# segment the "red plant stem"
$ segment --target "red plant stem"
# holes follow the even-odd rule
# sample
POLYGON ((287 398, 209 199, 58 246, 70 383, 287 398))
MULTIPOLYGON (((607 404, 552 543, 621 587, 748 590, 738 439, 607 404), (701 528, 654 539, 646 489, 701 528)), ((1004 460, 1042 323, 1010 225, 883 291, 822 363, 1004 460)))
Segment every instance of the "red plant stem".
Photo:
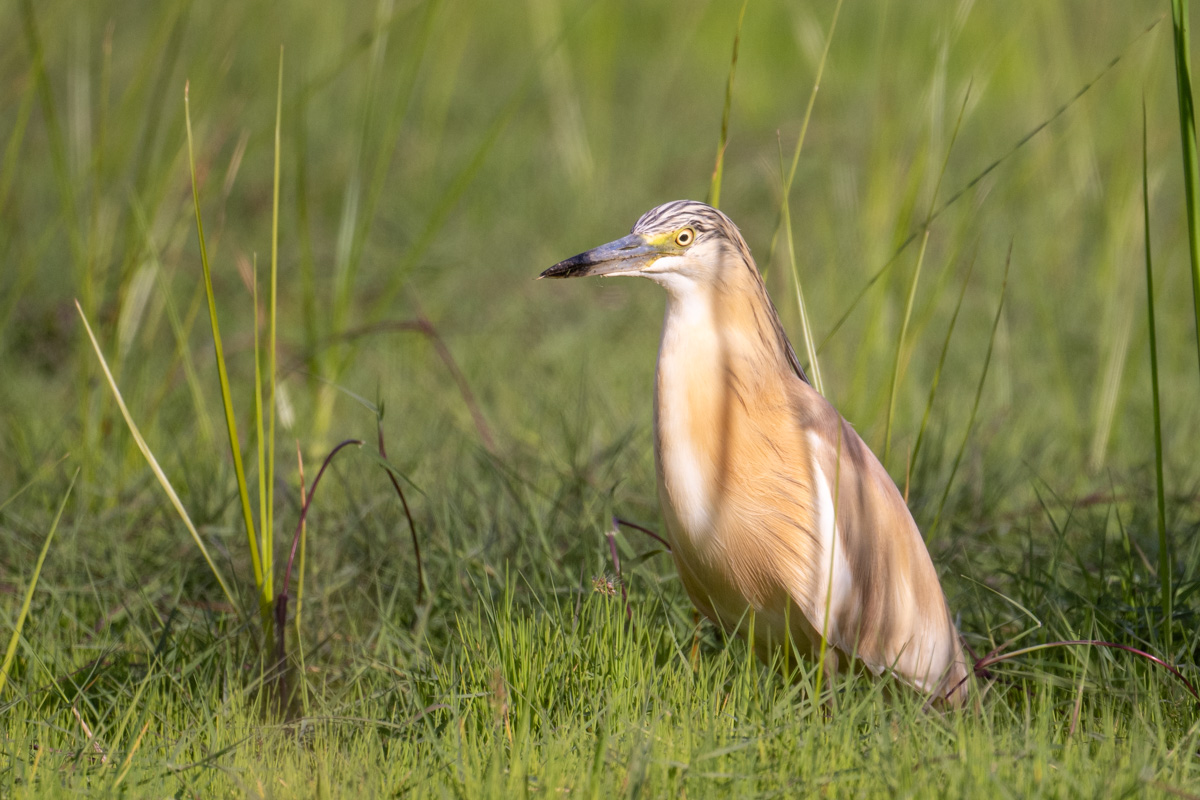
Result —
MULTIPOLYGON (((418 536, 414 521, 404 494, 396 477, 390 469, 384 468, 401 502, 410 530, 418 576, 418 582, 416 603, 419 607, 423 601, 426 589, 422 559, 418 536)), ((382 424, 382 420, 377 420, 378 440, 378 447, 381 458, 387 461, 388 458, 385 445, 382 424)))
POLYGON ((293 539, 286 568, 282 594, 286 594, 289 585, 294 559, 298 545, 301 530, 313 501, 320 480, 335 455, 344 448, 350 445, 362 446, 363 442, 357 439, 347 439, 333 448, 324 460, 308 492, 307 502, 304 502, 293 539))
POLYGON ((614 527, 623 526, 637 530, 649 536, 657 541, 665 547, 669 553, 672 549, 670 543, 661 536, 653 531, 640 525, 618 517, 613 516, 614 527))
MULTIPOLYGON (((1199 703, 1200 694, 1175 666, 1147 652, 1128 645, 1098 640, 1063 640, 1029 647, 1008 653, 998 654, 994 651, 975 663, 973 672, 977 675, 993 664, 1008 660, 1024 654, 1054 647, 1077 645, 1086 645, 1116 649, 1138 655, 1167 670, 1179 680, 1199 703)), ((964 678, 948 692, 947 696, 957 690, 968 678, 964 678)))
POLYGON ((610 553, 616 573, 617 580, 621 588, 622 597, 628 620, 632 621, 632 611, 628 601, 627 593, 621 572, 620 561, 616 543, 615 533, 618 531, 617 520, 614 516, 612 528, 606 534, 609 543, 610 553))

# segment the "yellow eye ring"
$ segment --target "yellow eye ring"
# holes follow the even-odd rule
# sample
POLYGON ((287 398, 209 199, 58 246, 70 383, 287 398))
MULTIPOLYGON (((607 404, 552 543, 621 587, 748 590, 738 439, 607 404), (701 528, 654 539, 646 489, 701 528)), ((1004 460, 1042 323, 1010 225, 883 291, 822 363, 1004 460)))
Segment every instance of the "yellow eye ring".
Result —
POLYGON ((675 237, 675 243, 681 247, 686 247, 693 243, 695 239, 695 233, 693 229, 689 228, 684 228, 677 233, 675 237))

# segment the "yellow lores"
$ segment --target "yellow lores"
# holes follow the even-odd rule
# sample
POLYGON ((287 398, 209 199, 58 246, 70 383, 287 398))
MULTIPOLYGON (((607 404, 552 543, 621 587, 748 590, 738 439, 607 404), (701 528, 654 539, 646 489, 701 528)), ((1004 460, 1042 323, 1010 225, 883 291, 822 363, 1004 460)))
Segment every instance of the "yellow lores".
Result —
POLYGON ((809 383, 784 332, 743 237, 726 215, 699 202, 675 201, 646 212, 628 236, 558 263, 540 277, 643 276, 666 288, 667 303, 656 373, 654 426, 658 493, 675 564, 691 599, 704 614, 729 632, 740 628, 753 610, 756 651, 764 658, 787 641, 812 658, 826 639, 828 668, 847 667, 855 657, 876 675, 889 671, 920 690, 959 705, 965 700, 967 666, 936 572, 915 523, 890 476, 854 430, 809 383))

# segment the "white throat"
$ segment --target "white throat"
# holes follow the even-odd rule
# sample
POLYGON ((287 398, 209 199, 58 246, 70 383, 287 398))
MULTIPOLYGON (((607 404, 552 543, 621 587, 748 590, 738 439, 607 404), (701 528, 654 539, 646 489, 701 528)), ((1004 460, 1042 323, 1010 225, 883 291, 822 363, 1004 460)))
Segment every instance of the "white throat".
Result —
POLYGON ((711 535, 714 518, 712 482, 716 467, 709 456, 693 444, 694 420, 708 416, 695 407, 697 387, 712 386, 720 379, 718 328, 714 323, 712 294, 694 281, 677 275, 662 274, 654 278, 667 289, 667 300, 657 365, 655 389, 655 452, 659 478, 660 500, 667 514, 672 535, 700 546, 711 535))

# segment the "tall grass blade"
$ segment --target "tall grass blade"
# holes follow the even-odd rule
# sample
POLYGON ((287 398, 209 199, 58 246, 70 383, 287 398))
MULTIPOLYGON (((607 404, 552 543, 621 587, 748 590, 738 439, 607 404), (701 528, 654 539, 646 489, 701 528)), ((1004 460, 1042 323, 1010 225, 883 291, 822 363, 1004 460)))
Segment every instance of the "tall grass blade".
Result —
POLYGON ((1188 29, 1188 3, 1183 0, 1172 0, 1173 43, 1177 83, 1177 95, 1183 164, 1183 175, 1189 239, 1189 248, 1197 341, 1197 354, 1200 359, 1200 196, 1200 169, 1197 157, 1196 126, 1190 64, 1190 43, 1188 29))
POLYGON ((1165 498, 1158 361, 1153 279, 1150 216, 1148 194, 1146 124, 1145 104, 1143 99, 1143 152, 1142 177, 1146 283, 1152 400, 1154 431, 1158 542, 1159 546, 1159 573, 1163 619, 1163 639, 1166 653, 1171 654, 1173 629, 1172 623, 1174 594, 1173 585, 1172 554, 1165 521, 1165 498))
MULTIPOLYGON (((1160 20, 1156 19, 1129 41, 1125 48, 1049 116, 1025 134, 1007 151, 985 167, 940 205, 928 218, 927 224, 932 223, 981 181, 1018 152, 1034 138, 1072 107, 1104 77, 1117 66, 1140 40, 1157 26, 1160 20)), ((864 284, 817 346, 817 352, 820 353, 841 328, 867 293, 893 265, 902 252, 922 234, 923 228, 918 228, 903 240, 888 259, 864 284)))
POLYGON ((924 232, 907 298, 901 327, 897 341, 889 391, 888 408, 885 427, 885 443, 882 464, 887 465, 890 458, 891 436, 894 417, 896 394, 899 382, 901 362, 913 306, 929 238, 928 226, 924 232))
POLYGON ((267 452, 265 480, 260 472, 260 481, 266 481, 266 517, 262 534, 265 544, 264 548, 267 564, 264 575, 266 582, 264 590, 268 597, 273 596, 273 509, 274 490, 277 365, 278 233, 280 194, 280 175, 283 67, 283 49, 281 45, 277 89, 276 120, 274 146, 271 266, 268 320, 268 365, 269 375, 267 452))
POLYGON ((883 463, 886 467, 889 460, 896 394, 900 375, 901 362, 917 288, 927 247, 934 206, 957 138, 973 84, 968 84, 948 147, 931 198, 928 212, 925 219, 924 232, 907 298, 903 320, 897 343, 889 392, 888 409, 885 430, 885 443, 883 463))
POLYGON ((238 607, 229 588, 207 550, 187 512, 167 477, 148 446, 125 404, 122 396, 96 338, 80 304, 76 300, 76 306, 94 350, 119 408, 136 443, 200 551, 231 606, 238 607))
POLYGON ((739 13, 734 38, 731 61, 727 79, 718 149, 710 186, 708 198, 708 204, 715 208, 719 206, 725 152, 728 140, 728 127, 736 68, 737 64, 741 33, 746 9, 748 5, 748 0, 743 0, 739 13))
POLYGON ((264 572, 256 538, 247 482, 242 459, 215 301, 199 203, 191 123, 188 85, 185 84, 184 103, 189 165, 201 260, 219 379, 227 427, 241 505, 264 628, 268 636, 272 625, 271 609, 272 597, 264 592, 264 572))
MULTIPOLYGON (((842 5, 842 0, 837 0, 823 50, 815 73, 813 85, 810 93, 801 127, 793 153, 791 163, 782 190, 785 199, 789 197, 795 174, 820 85, 842 5)), ((773 233, 768 256, 763 265, 764 278, 772 263, 780 230, 784 227, 785 213, 781 205, 780 217, 773 233)))
MULTIPOLYGON (((782 217, 788 249, 789 265, 798 308, 808 363, 808 371, 813 386, 820 394, 824 395, 822 379, 803 292, 795 257, 794 240, 791 228, 788 183, 782 195, 782 217)), ((780 168, 782 173, 782 152, 780 152, 780 168)))
POLYGON ((15 656, 15 652, 19 642, 24 623, 27 618, 38 580, 56 530, 79 473, 77 469, 68 487, 47 535, 37 560, 20 610, 2 663, 0 663, 0 693, 2 693, 7 681, 8 674, 15 656))
POLYGON ((929 394, 916 441, 909 459, 911 464, 916 464, 927 428, 940 379, 950 343, 974 267, 975 257, 972 258, 945 336, 937 365, 931 382, 929 394))
POLYGON ((147 251, 156 275, 168 319, 176 344, 177 356, 182 365, 186 381, 193 401, 197 423, 204 441, 210 445, 215 441, 211 419, 208 412, 199 378, 188 342, 193 317, 185 324, 174 301, 158 253, 158 248, 152 237, 150 226, 141 203, 134 195, 131 200, 135 220, 142 233, 147 251))
MULTIPOLYGON (((764 278, 773 260, 777 240, 780 229, 784 230, 788 248, 789 263, 804 340, 809 370, 814 388, 820 393, 824 394, 817 350, 804 298, 795 257, 794 242, 790 218, 790 192, 827 59, 843 0, 838 0, 815 76, 802 124, 783 185, 780 218, 771 242, 770 252, 764 264, 764 278)), ((782 174, 782 153, 780 166, 782 174)))
POLYGON ((934 520, 925 537, 930 539, 938 526, 952 485, 963 456, 977 413, 989 368, 995 340, 1005 301, 1011 258, 1012 247, 1011 242, 1006 261, 1000 297, 990 334, 988 346, 968 423, 945 485, 934 520))
POLYGON ((70 453, 62 455, 56 462, 48 462, 42 465, 36 472, 32 478, 24 484, 6 499, 0 503, 0 512, 22 495, 37 482, 46 471, 51 468, 56 467, 69 457, 70 453))
POLYGON ((259 528, 259 543, 262 560, 264 592, 271 583, 272 571, 272 552, 269 546, 267 527, 267 485, 264 479, 266 472, 266 446, 264 425, 262 360, 259 317, 259 304, 257 254, 252 259, 251 287, 252 291, 253 315, 254 389, 254 425, 258 474, 259 528))
POLYGON ((16 113, 12 131, 6 144, 3 159, 0 163, 0 214, 4 211, 11 186, 17 171, 18 159, 27 129, 36 96, 34 84, 29 84, 24 91, 20 104, 16 113))

